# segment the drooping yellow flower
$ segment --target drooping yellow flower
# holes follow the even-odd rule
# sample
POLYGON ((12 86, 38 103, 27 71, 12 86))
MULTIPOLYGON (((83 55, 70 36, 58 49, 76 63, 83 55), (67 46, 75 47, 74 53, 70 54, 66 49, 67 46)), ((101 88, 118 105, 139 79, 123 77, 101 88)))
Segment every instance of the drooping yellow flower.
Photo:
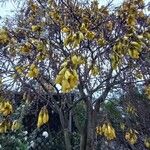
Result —
POLYGON ((81 56, 73 55, 71 58, 71 60, 74 65, 79 65, 84 63, 84 61, 81 56))
POLYGON ((98 75, 99 75, 100 71, 101 70, 97 67, 99 66, 94 65, 91 69, 91 75, 95 76, 98 75))
POLYGON ((103 134, 102 129, 102 128, 103 127, 99 126, 97 127, 96 128, 96 134, 98 135, 102 135, 103 134))
POLYGON ((125 124, 124 123, 120 123, 120 127, 122 131, 123 130, 124 132, 125 128, 125 124))
POLYGON ((2 121, 0 124, 0 133, 6 133, 7 129, 7 126, 6 121, 2 121))
POLYGON ((58 74, 56 77, 55 82, 57 84, 61 84, 61 83, 63 79, 63 75, 58 74))
POLYGON ((63 33, 69 34, 70 33, 70 29, 67 27, 63 27, 62 32, 65 32, 63 33))
POLYGON ((130 144, 135 144, 137 141, 137 131, 135 130, 130 129, 127 133, 126 131, 125 138, 130 144))
POLYGON ((133 15, 129 15, 127 19, 126 20, 127 24, 130 26, 135 26, 137 22, 136 17, 133 15))
POLYGON ((45 43, 41 41, 37 41, 37 43, 35 43, 35 45, 38 51, 43 52, 46 48, 46 47, 45 43))
POLYGON ((96 128, 96 133, 99 135, 104 135, 105 136, 107 140, 112 140, 117 137, 116 136, 115 130, 110 123, 106 123, 108 124, 104 123, 103 125, 96 128))
POLYGON ((56 77, 55 82, 56 84, 60 84, 62 88, 62 90, 64 93, 69 92, 75 88, 78 84, 78 75, 76 71, 77 70, 72 70, 65 68, 63 68, 56 77))
POLYGON ((130 104, 128 104, 127 108, 127 112, 133 115, 137 115, 136 110, 136 108, 130 104))
POLYGON ((7 31, 4 29, 0 29, 0 44, 7 44, 10 40, 10 38, 7 31))
POLYGON ((18 120, 14 120, 12 124, 11 129, 13 131, 18 131, 16 130, 20 129, 21 125, 19 121, 18 120))
POLYGON ((149 100, 150 98, 150 85, 149 85, 145 87, 145 93, 147 96, 149 100))
POLYGON ((81 23, 83 24, 81 25, 80 29, 82 33, 86 33, 87 31, 87 29, 85 23, 81 23))
POLYGON ((1 101, 0 104, 0 113, 2 113, 5 106, 5 102, 3 101, 1 101))
POLYGON ((143 78, 143 74, 139 71, 136 71, 135 76, 136 78, 141 79, 143 78))
POLYGON ((104 136, 108 139, 106 140, 111 140, 115 138, 116 138, 116 134, 114 128, 109 124, 107 124, 107 125, 103 132, 104 132, 104 136))
POLYGON ((30 66, 30 68, 27 75, 28 77, 33 78, 37 77, 39 74, 39 69, 35 66, 37 65, 33 64, 30 66))
POLYGON ((64 40, 64 46, 67 46, 73 44, 74 40, 73 39, 73 34, 71 33, 69 34, 68 34, 66 38, 64 40))
POLYGON ((61 86, 62 84, 62 90, 65 94, 65 92, 69 92, 71 88, 69 83, 67 79, 63 79, 62 82, 61 86))
POLYGON ((86 36, 87 39, 92 40, 93 40, 96 34, 95 33, 91 31, 87 31, 85 36, 86 36))
POLYGON ((144 144, 146 148, 150 149, 150 138, 145 138, 144 140, 144 144))
POLYGON ((78 84, 78 75, 75 69, 74 71, 73 69, 72 74, 72 75, 69 80, 70 85, 71 89, 74 89, 78 84))
POLYGON ((75 47, 79 46, 79 44, 83 41, 84 37, 83 33, 79 31, 80 32, 75 33, 73 36, 73 48, 77 48, 75 47))
POLYGON ((112 67, 114 70, 119 66, 120 62, 120 57, 118 55, 114 54, 112 54, 111 59, 111 63, 112 67))
POLYGON ((20 47, 20 52, 24 54, 28 54, 30 52, 32 48, 30 44, 31 43, 26 42, 28 43, 26 43, 20 47))
POLYGON ((106 42, 104 38, 99 38, 97 41, 97 42, 99 46, 103 46, 107 43, 106 42))
POLYGON ((134 59, 139 59, 140 55, 139 51, 136 49, 130 49, 128 52, 130 57, 134 59))
POLYGON ((142 45, 140 45, 142 44, 134 41, 133 41, 130 43, 131 45, 132 46, 136 49, 140 49, 142 45))
POLYGON ((49 116, 48 111, 46 107, 47 106, 43 106, 40 111, 38 117, 37 127, 39 128, 43 125, 47 123, 49 120, 49 116))
POLYGON ((31 28, 32 32, 40 31, 41 30, 41 26, 39 25, 32 25, 31 28))
POLYGON ((19 75, 24 75, 23 72, 24 74, 25 67, 23 66, 16 66, 15 69, 19 75))
POLYGON ((0 107, 0 114, 1 112, 3 116, 7 116, 11 114, 13 110, 12 105, 11 106, 10 102, 6 101, 8 102, 1 102, 0 107))
POLYGON ((112 21, 108 21, 106 25, 107 29, 110 31, 112 31, 113 27, 113 25, 112 21))

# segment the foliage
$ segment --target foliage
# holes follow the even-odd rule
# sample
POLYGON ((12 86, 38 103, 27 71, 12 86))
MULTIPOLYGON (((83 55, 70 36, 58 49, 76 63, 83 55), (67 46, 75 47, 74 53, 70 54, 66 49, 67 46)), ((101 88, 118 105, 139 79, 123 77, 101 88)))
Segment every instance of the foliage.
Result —
POLYGON ((1 145, 0 143, 2 150, 10 150, 10 148, 13 150, 27 150, 27 141, 24 140, 24 135, 19 133, 18 131, 17 133, 13 134, 15 133, 5 134, 4 134, 0 136, 1 145))

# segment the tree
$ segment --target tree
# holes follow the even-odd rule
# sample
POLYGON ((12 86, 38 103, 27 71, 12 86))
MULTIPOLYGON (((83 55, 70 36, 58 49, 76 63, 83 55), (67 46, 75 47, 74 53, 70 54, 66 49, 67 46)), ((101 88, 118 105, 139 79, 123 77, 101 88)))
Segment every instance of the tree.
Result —
MULTIPOLYGON (((53 97, 49 100, 45 99, 51 106, 59 115, 64 134, 66 146, 66 150, 71 150, 70 129, 68 115, 79 101, 83 101, 86 109, 85 116, 85 121, 83 126, 78 128, 80 135, 80 150, 94 150, 96 145, 95 140, 96 136, 97 116, 99 112, 100 106, 111 93, 115 92, 115 90, 124 91, 128 84, 137 86, 137 83, 148 83, 150 71, 149 68, 149 44, 150 35, 149 31, 150 19, 148 15, 144 11, 148 7, 143 0, 129 0, 122 3, 122 5, 116 8, 111 8, 111 2, 106 6, 102 6, 95 0, 91 2, 90 1, 82 2, 75 0, 70 1, 66 0, 29 0, 23 8, 18 13, 12 22, 7 22, 4 28, 0 30, 0 41, 1 49, 0 54, 1 60, 1 70, 2 82, 5 78, 10 81, 8 88, 14 88, 21 90, 30 89, 42 98, 42 94, 38 88, 49 95, 54 92, 58 94, 64 93, 64 99, 60 98, 61 105, 58 105, 53 97), (73 101, 71 101, 69 93, 78 93, 73 101)), ((110 139, 115 138, 115 131, 111 126, 110 134, 105 135, 110 139)), ((8 85, 8 81, 5 84, 8 85)))

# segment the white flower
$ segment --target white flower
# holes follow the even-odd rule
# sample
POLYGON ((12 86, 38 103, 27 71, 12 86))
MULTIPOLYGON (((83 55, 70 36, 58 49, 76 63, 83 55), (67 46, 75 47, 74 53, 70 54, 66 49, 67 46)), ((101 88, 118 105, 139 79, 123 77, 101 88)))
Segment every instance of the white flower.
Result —
POLYGON ((104 108, 100 107, 99 111, 103 111, 103 109, 104 108))
POLYGON ((105 141, 105 144, 108 145, 108 143, 109 142, 105 141))
POLYGON ((28 131, 23 131, 23 134, 26 135, 28 134, 28 131))
POLYGON ((2 148, 2 145, 0 143, 0 148, 2 148))
POLYGON ((45 16, 44 18, 43 16, 42 21, 45 22, 46 20, 45 16))
POLYGON ((31 141, 30 143, 30 147, 34 147, 34 143, 35 145, 34 141, 31 141))
POLYGON ((27 141, 27 137, 24 137, 24 140, 27 141))
POLYGON ((122 118, 125 118, 125 115, 122 115, 122 118))
POLYGON ((108 100, 105 100, 104 103, 107 104, 108 102, 108 100))
POLYGON ((46 139, 48 136, 48 132, 44 131, 42 134, 42 137, 43 135, 46 139))

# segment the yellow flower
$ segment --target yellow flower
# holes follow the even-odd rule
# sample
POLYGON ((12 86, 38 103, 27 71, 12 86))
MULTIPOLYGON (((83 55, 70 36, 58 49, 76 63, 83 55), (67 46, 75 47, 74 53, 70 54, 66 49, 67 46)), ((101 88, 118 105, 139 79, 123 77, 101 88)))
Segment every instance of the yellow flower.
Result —
POLYGON ((49 116, 48 111, 45 105, 43 108, 44 113, 43 114, 43 123, 46 124, 49 120, 49 116))
POLYGON ((99 38, 97 41, 98 45, 100 46, 104 46, 106 42, 104 38, 99 38))
POLYGON ((80 28, 81 32, 86 33, 87 31, 87 29, 85 23, 82 23, 82 24, 80 28))
POLYGON ((127 19, 126 20, 127 24, 130 26, 135 26, 137 22, 136 17, 133 15, 129 15, 127 19))
POLYGON ((43 106, 40 111, 38 117, 37 127, 39 128, 43 125, 47 123, 49 120, 49 116, 48 111, 46 107, 47 106, 43 106))
POLYGON ((29 43, 25 43, 27 44, 22 45, 20 49, 20 52, 24 54, 28 54, 31 50, 32 47, 31 46, 29 43))
POLYGON ((118 56, 114 54, 112 54, 111 59, 111 64, 113 69, 117 69, 117 67, 118 67, 120 63, 120 59, 119 56, 118 56))
POLYGON ((138 50, 134 49, 130 49, 129 52, 128 52, 130 57, 134 59, 139 59, 140 55, 139 57, 140 54, 138 50))
POLYGON ((95 33, 91 31, 87 31, 86 34, 86 38, 90 40, 93 40, 96 34, 95 33))
POLYGON ((8 102, 1 102, 0 107, 0 113, 4 114, 3 115, 3 116, 7 116, 11 114, 13 110, 12 109, 12 104, 11 106, 10 102, 6 101, 8 102))
POLYGON ((137 141, 137 134, 136 136, 137 131, 135 130, 130 129, 127 133, 126 131, 125 138, 130 144, 135 144, 137 141))
POLYGON ((73 36, 73 48, 74 48, 78 46, 79 46, 80 42, 82 42, 84 38, 84 37, 83 33, 79 31, 80 32, 75 33, 73 36))
POLYGON ((10 38, 7 31, 4 29, 0 29, 0 44, 7 44, 10 40, 10 38))
POLYGON ((68 35, 67 36, 64 40, 64 46, 70 45, 74 42, 73 38, 73 34, 71 33, 68 35))
POLYGON ((102 135, 103 131, 102 133, 102 128, 103 127, 99 126, 97 127, 96 128, 96 132, 98 135, 102 135))
POLYGON ((94 65, 91 70, 91 75, 95 76, 99 74, 100 73, 100 69, 95 65, 94 65))
POLYGON ((107 124, 107 126, 104 131, 104 134, 107 139, 107 140, 111 140, 115 138, 116 138, 116 136, 114 128, 109 124, 107 124))
POLYGON ((125 128, 125 124, 124 123, 120 123, 120 127, 124 132, 125 128))
POLYGON ((78 75, 76 71, 77 70, 71 70, 73 71, 69 70, 71 69, 63 68, 56 77, 55 82, 56 84, 60 84, 62 88, 62 90, 64 93, 69 92, 75 88, 78 84, 78 75))
POLYGON ((104 135, 105 136, 107 140, 111 140, 115 138, 116 138, 116 134, 114 128, 109 124, 111 123, 106 123, 108 124, 103 124, 102 127, 98 127, 97 129, 97 133, 100 135, 104 135))
POLYGON ((41 26, 37 25, 32 25, 31 28, 32 32, 40 31, 41 30, 41 26))
POLYGON ((70 33, 70 29, 68 27, 64 27, 62 30, 62 32, 67 33, 67 34, 70 33))
POLYGON ((57 75, 55 81, 56 84, 61 84, 63 77, 62 75, 57 75))
POLYGON ((150 85, 146 86, 145 91, 146 96, 147 94, 148 99, 150 99, 150 85))
POLYGON ((69 92, 71 89, 70 85, 67 79, 63 79, 65 80, 62 80, 62 91, 65 92, 69 92))
POLYGON ((127 112, 132 114, 137 115, 136 110, 130 103, 127 107, 127 112))
POLYGON ((146 148, 150 149, 150 138, 146 138, 144 141, 144 144, 146 148))
POLYGON ((84 60, 80 57, 82 56, 73 55, 71 58, 72 63, 75 65, 79 65, 84 63, 84 60))
POLYGON ((72 75, 69 70, 68 68, 67 70, 66 70, 64 75, 66 80, 68 80, 72 75))
POLYGON ((143 74, 139 71, 136 71, 135 76, 136 78, 141 79, 143 78, 143 74))
POLYGON ((4 122, 1 122, 0 125, 0 133, 5 133, 7 129, 7 128, 4 122))
POLYGON ((113 25, 112 21, 108 21, 106 25, 107 29, 110 31, 112 31, 113 27, 113 25))
POLYGON ((30 68, 28 72, 27 76, 31 78, 37 77, 39 74, 39 69, 34 65, 36 64, 32 64, 30 67, 30 68))
POLYGON ((12 124, 11 129, 13 131, 17 131, 20 127, 21 126, 18 120, 14 120, 12 124))

